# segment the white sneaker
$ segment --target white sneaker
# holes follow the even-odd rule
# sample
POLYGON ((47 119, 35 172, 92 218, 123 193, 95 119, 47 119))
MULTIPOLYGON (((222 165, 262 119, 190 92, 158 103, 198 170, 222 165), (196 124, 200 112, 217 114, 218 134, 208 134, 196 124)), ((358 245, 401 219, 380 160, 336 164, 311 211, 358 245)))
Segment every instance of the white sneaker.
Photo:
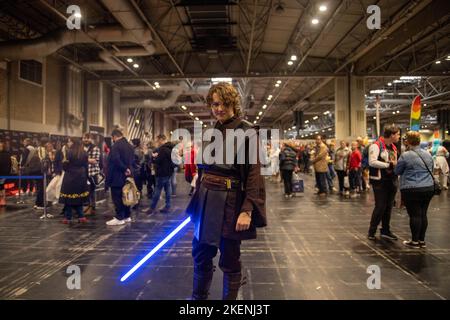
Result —
POLYGON ((125 220, 118 220, 118 219, 114 217, 113 219, 106 222, 107 225, 112 226, 116 226, 125 224, 125 220))
POLYGON ((131 217, 129 217, 123 220, 124 221, 127 223, 131 223, 132 221, 131 217))

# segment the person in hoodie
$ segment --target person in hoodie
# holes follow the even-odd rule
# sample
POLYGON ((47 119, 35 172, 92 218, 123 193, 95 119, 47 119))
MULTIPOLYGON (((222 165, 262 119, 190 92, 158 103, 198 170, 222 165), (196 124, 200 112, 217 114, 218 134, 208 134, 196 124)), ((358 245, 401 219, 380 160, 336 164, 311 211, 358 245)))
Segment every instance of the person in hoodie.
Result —
POLYGON ((155 213, 162 189, 164 189, 165 195, 165 207, 158 212, 163 213, 170 213, 172 188, 171 185, 171 179, 175 166, 171 159, 171 155, 173 147, 172 143, 168 142, 167 137, 163 134, 159 134, 156 139, 156 143, 158 147, 152 154, 152 162, 155 168, 155 173, 156 185, 149 210, 147 212, 148 215, 155 213))

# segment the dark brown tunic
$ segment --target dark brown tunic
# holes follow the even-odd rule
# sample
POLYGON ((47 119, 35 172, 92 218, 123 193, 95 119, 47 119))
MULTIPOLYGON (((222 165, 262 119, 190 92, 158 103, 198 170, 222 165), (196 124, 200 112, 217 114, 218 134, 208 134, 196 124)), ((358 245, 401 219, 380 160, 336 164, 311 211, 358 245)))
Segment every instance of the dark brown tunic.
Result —
MULTIPOLYGON (((198 191, 201 187, 205 187, 210 190, 215 189, 227 193, 223 210, 224 210, 222 229, 222 237, 237 240, 244 240, 256 238, 256 228, 267 226, 265 207, 265 189, 264 180, 260 170, 259 158, 256 164, 237 164, 236 159, 233 168, 233 175, 229 177, 242 182, 240 186, 231 190, 215 188, 213 183, 208 179, 200 178, 200 184, 197 188, 192 200, 188 207, 187 212, 194 215, 199 213, 205 207, 209 207, 205 204, 198 204, 198 191), (245 231, 236 231, 236 224, 240 213, 246 211, 251 211, 252 215, 251 224, 249 229, 245 231)), ((221 131, 223 135, 225 146, 226 130, 240 128, 246 130, 253 128, 251 124, 238 118, 233 118, 223 123, 216 123, 215 128, 221 131)), ((222 171, 215 171, 213 166, 203 170, 206 174, 224 178, 227 177, 222 171)), ((193 217, 193 221, 197 221, 198 217, 193 217)), ((221 209, 218 204, 217 209, 221 209)))

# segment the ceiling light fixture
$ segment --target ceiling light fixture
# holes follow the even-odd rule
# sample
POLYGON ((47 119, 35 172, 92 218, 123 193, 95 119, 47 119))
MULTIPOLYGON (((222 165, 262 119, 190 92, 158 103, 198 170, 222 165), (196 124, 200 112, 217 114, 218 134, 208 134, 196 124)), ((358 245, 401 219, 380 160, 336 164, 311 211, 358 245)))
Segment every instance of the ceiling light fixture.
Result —
POLYGON ((197 117, 194 118, 196 119, 194 120, 199 121, 199 118, 197 117))
POLYGON ((327 10, 327 6, 325 5, 321 5, 319 8, 319 9, 321 12, 325 12, 327 10))
POLYGON ((260 116, 261 116, 263 112, 261 111, 257 114, 260 116))
POLYGON ((133 61, 133 59, 132 58, 128 58, 127 61, 128 63, 132 63, 133 61))
POLYGON ((266 109, 267 107, 266 103, 265 105, 262 106, 262 109, 266 109))
POLYGON ((191 116, 193 116, 195 115, 191 112, 189 112, 190 117, 191 116))
POLYGON ((187 110, 187 107, 184 105, 183 105, 180 107, 184 110, 187 110))
POLYGON ((133 64, 134 69, 135 68, 139 68, 139 66, 136 62, 135 64, 133 64))
POLYGON ((318 24, 319 22, 320 21, 316 18, 312 19, 311 23, 314 25, 318 24))
POLYGON ((392 83, 390 82, 386 85, 391 86, 392 86, 392 83))
POLYGON ((297 56, 295 55, 291 55, 290 60, 295 61, 297 60, 297 56))
POLYGON ((277 82, 278 84, 282 84, 280 83, 283 81, 279 80, 277 82))
POLYGON ((317 120, 318 118, 318 116, 314 116, 313 119, 313 120, 317 120))
POLYGON ((275 87, 279 87, 281 85, 277 83, 276 82, 275 87))
POLYGON ((438 60, 434 63, 436 64, 440 64, 441 62, 442 61, 438 60))
POLYGON ((293 60, 292 62, 291 60, 286 63, 291 66, 292 64, 293 66, 293 60))

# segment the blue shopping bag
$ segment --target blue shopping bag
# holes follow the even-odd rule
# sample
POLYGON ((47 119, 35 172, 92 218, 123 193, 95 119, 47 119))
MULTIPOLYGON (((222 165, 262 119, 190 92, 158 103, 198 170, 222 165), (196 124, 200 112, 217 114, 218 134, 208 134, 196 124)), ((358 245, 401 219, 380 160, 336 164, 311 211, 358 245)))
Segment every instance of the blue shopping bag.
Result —
POLYGON ((292 191, 295 193, 303 193, 304 191, 304 181, 295 173, 294 172, 292 179, 292 191))

